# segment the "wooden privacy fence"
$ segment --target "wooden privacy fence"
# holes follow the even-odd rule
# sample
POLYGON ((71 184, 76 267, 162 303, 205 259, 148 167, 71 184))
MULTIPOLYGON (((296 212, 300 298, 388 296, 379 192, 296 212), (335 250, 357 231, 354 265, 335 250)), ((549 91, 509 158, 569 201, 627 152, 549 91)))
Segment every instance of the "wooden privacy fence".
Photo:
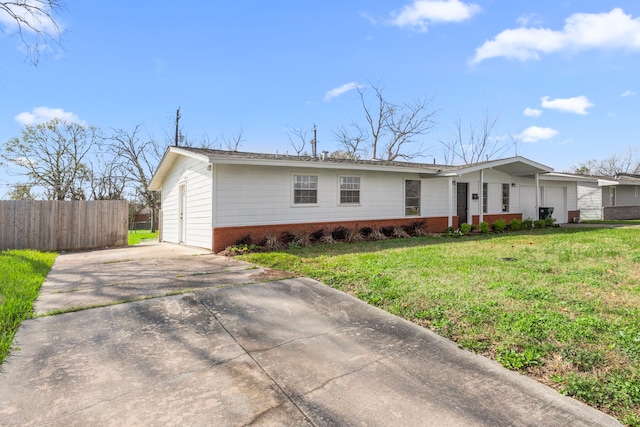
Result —
POLYGON ((0 201, 0 250, 11 249, 33 249, 51 251, 89 249, 110 246, 126 246, 128 242, 128 204, 127 200, 60 201, 9 200, 11 201, 0 201))

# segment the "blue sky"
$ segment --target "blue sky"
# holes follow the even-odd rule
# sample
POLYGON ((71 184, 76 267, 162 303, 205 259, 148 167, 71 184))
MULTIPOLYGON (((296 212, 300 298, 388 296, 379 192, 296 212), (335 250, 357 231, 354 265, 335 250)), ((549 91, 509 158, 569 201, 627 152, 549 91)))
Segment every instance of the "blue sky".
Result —
MULTIPOLYGON (((163 141, 172 128, 176 109, 181 106, 183 132, 191 139, 230 137, 243 128, 242 151, 293 152, 286 133, 287 126, 311 130, 316 123, 320 151, 339 149, 331 130, 354 121, 363 122, 362 110, 354 86, 379 81, 387 98, 396 104, 433 96, 432 107, 438 111, 436 127, 422 139, 429 149, 424 161, 445 161, 440 141, 451 139, 455 117, 478 122, 484 111, 499 118, 493 137, 520 136, 519 154, 562 171, 582 161, 612 156, 638 144, 640 131, 640 2, 596 0, 565 1, 459 0, 418 0, 293 2, 289 1, 184 2, 166 1, 90 1, 68 0, 59 20, 65 29, 64 50, 53 48, 36 68, 28 62, 18 42, 1 18, 0 62, 0 143, 19 135, 24 124, 59 117, 101 127, 131 130, 138 124, 144 125, 144 134, 163 141)), ((0 194, 17 179, 0 170, 0 194)), ((503 155, 515 155, 513 148, 503 155)))

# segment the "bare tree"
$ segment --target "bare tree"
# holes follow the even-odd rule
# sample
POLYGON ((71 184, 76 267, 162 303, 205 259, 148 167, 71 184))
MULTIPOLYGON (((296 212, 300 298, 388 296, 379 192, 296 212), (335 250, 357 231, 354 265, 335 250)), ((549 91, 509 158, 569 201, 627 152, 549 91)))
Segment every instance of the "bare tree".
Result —
POLYGON ((26 125, 20 137, 11 139, 4 144, 5 151, 0 157, 24 170, 26 175, 29 179, 29 185, 43 187, 45 191, 45 197, 52 200, 74 200, 86 198, 85 189, 90 177, 90 170, 87 165, 88 157, 93 150, 100 146, 103 140, 101 133, 96 127, 54 119, 45 123, 34 125, 26 125))
POLYGON ((62 29, 55 16, 65 6, 61 0, 13 0, 13 1, 0 1, 0 24, 4 24, 7 30, 15 32, 27 50, 27 54, 33 65, 37 65, 41 55, 47 51, 52 44, 61 46, 62 29))
POLYGON ((613 177, 620 174, 640 174, 640 155, 638 147, 634 146, 629 146, 626 150, 621 153, 610 156, 601 160, 592 159, 572 167, 572 171, 579 174, 588 175, 609 176, 613 177))
POLYGON ((229 151, 238 151, 239 147, 240 147, 241 143, 245 141, 243 138, 243 129, 241 126, 240 130, 228 138, 224 136, 224 134, 221 135, 221 141, 220 148, 225 149, 229 151))
POLYGON ((366 143, 368 139, 368 135, 366 131, 361 128, 357 123, 351 123, 350 129, 343 126, 339 127, 338 129, 333 131, 333 134, 344 150, 339 150, 341 158, 346 158, 356 160, 367 157, 368 151, 367 153, 366 143))
MULTIPOLYGON (((499 139, 492 137, 495 127, 498 121, 498 116, 491 116, 486 110, 479 124, 470 119, 466 123, 459 117, 455 119, 453 135, 448 141, 440 141, 444 148, 445 163, 453 163, 460 161, 466 164, 470 164, 497 158, 508 149, 508 144, 499 139)), ((515 138, 511 142, 516 143, 515 138)))
POLYGON ((156 142, 151 138, 144 140, 140 139, 139 134, 141 130, 141 125, 136 125, 131 133, 121 129, 114 130, 114 133, 111 138, 110 148, 112 152, 117 160, 116 166, 126 172, 128 182, 135 186, 135 191, 152 211, 152 232, 157 231, 157 214, 158 204, 160 200, 160 192, 149 190, 149 185, 155 169, 159 163, 161 155, 160 150, 156 142))
POLYGON ((127 182, 126 172, 121 164, 116 161, 102 162, 97 168, 92 168, 90 183, 92 200, 118 200, 123 199, 127 182))
POLYGON ((301 128, 299 128, 288 126, 286 132, 291 145, 295 152, 298 157, 304 152, 307 140, 307 132, 301 128))
POLYGON ((413 159, 424 155, 426 151, 419 137, 428 133, 435 125, 437 111, 431 108, 432 99, 418 99, 412 103, 394 104, 386 99, 380 84, 370 82, 369 87, 357 86, 356 88, 364 114, 366 123, 366 131, 356 124, 351 126, 351 131, 343 127, 334 133, 347 152, 353 152, 354 145, 360 150, 362 145, 366 145, 366 152, 370 152, 373 159, 395 160, 400 159, 413 159), (373 93, 371 101, 369 93, 373 93))

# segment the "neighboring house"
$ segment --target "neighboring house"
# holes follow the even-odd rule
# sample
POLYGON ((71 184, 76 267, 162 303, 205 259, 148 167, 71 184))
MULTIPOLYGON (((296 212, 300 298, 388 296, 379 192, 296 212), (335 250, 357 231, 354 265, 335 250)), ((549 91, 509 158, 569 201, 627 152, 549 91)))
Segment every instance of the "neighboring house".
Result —
POLYGON ((547 176, 553 169, 522 157, 515 157, 462 166, 447 166, 391 161, 334 159, 324 155, 320 158, 271 154, 246 153, 205 149, 169 147, 150 183, 150 189, 162 191, 161 240, 212 249, 217 252, 247 236, 258 244, 267 234, 278 234, 304 229, 310 232, 338 227, 381 227, 424 223, 431 232, 444 232, 448 226, 455 228, 463 222, 477 224, 483 221, 491 223, 500 218, 509 221, 514 218, 538 218, 539 206, 554 207, 553 217, 562 224, 577 216, 577 184, 575 179, 559 176, 547 176))
POLYGON ((640 175, 621 174, 614 177, 588 177, 578 180, 578 207, 581 213, 581 219, 590 220, 609 220, 640 219, 640 175))

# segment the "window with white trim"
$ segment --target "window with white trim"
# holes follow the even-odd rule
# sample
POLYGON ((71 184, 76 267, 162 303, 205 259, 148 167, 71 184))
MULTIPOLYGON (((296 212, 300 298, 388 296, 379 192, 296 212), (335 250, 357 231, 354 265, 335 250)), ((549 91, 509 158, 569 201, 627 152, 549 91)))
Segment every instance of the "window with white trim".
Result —
POLYGON ((346 176, 339 176, 340 186, 340 204, 356 204, 360 203, 360 177, 346 176))
POLYGON ((488 211, 488 185, 485 181, 483 184, 482 199, 482 203, 483 213, 487 213, 488 211))
POLYGON ((293 175, 293 190, 294 188, 293 201, 294 204, 317 204, 318 176, 308 175, 293 175))
POLYGON ((405 180, 405 216, 420 216, 420 204, 421 182, 420 180, 405 180))
POLYGON ((502 187, 502 212, 509 212, 509 204, 510 188, 509 184, 504 184, 503 182, 502 187))

